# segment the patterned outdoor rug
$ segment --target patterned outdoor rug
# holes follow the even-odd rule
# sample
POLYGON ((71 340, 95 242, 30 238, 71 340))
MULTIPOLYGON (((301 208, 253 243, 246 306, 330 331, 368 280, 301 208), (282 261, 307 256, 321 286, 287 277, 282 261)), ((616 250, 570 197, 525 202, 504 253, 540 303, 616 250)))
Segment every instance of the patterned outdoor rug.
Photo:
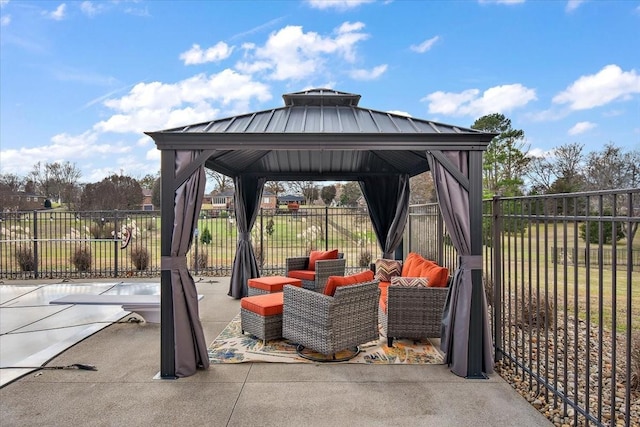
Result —
MULTIPOLYGON (((297 355, 295 345, 284 339, 267 341, 265 346, 262 341, 248 334, 241 334, 241 328, 240 315, 238 314, 213 342, 208 349, 209 357, 211 364, 256 362, 293 363, 317 363, 297 355)), ((360 346, 361 352, 354 358, 344 363, 389 364, 444 364, 444 359, 438 347, 432 344, 429 339, 417 340, 399 339, 395 340, 392 349, 386 345, 386 337, 382 337, 377 341, 373 341, 360 346)), ((344 356, 348 351, 336 355, 337 359, 344 356)))

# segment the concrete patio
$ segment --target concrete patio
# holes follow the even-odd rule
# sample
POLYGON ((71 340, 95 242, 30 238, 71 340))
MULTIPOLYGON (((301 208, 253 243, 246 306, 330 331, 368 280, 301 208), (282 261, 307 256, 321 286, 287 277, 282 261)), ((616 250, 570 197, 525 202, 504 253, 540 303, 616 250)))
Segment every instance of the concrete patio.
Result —
MULTIPOLYGON (((94 426, 171 426, 432 426, 546 426, 552 424, 520 396, 509 384, 496 374, 485 380, 466 380, 451 373, 446 366, 424 365, 294 364, 255 363, 216 365, 191 377, 174 380, 154 379, 160 368, 160 325, 148 323, 116 323, 98 332, 51 360, 49 366, 63 366, 79 363, 95 365, 98 371, 66 370, 44 370, 32 373, 0 389, 0 421, 2 426, 48 426, 71 425, 94 426)), ((239 311, 239 301, 227 297, 229 278, 196 278, 199 294, 206 295, 200 303, 200 314, 207 342, 211 342, 239 311)), ((10 285, 18 281, 4 281, 10 285)))

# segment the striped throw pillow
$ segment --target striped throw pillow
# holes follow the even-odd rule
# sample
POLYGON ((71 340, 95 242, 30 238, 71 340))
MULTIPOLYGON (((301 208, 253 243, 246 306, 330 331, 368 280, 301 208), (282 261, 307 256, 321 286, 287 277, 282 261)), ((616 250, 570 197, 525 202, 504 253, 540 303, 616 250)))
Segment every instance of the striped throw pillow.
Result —
POLYGON ((396 260, 382 259, 377 259, 375 265, 375 279, 384 282, 390 282, 392 277, 401 275, 402 267, 401 262, 396 260))
POLYGON ((393 277, 391 280, 391 286, 414 287, 424 287, 424 288, 428 287, 428 279, 420 277, 393 277))

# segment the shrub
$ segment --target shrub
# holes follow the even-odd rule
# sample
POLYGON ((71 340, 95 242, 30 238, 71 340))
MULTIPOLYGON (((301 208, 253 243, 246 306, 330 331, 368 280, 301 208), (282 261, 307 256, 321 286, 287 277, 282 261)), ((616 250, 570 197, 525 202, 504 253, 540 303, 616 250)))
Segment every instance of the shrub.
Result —
POLYGON ((198 252, 197 257, 194 253, 193 262, 193 268, 196 269, 206 269, 208 265, 208 254, 205 252, 198 252))
POLYGON ((25 246, 21 246, 17 249, 16 254, 16 259, 20 267, 21 271, 33 271, 35 268, 35 261, 33 253, 31 248, 25 246))
POLYGON ((211 243, 212 239, 212 236, 208 228, 206 227, 205 227, 201 235, 200 240, 202 244, 207 244, 211 243))
POLYGON ((540 296, 541 301, 538 301, 536 295, 532 295, 530 298, 526 298, 522 303, 521 318, 520 326, 523 327, 544 329, 550 327, 554 319, 554 310, 553 303, 544 295, 540 296))
POLYGON ((268 236, 272 236, 275 230, 274 229, 274 222, 272 218, 270 218, 265 227, 265 230, 268 236))
POLYGON ((71 261, 78 271, 83 272, 90 270, 92 259, 90 249, 84 246, 76 248, 71 261))
POLYGON ((358 263, 359 267, 366 268, 370 266, 372 259, 372 255, 370 251, 361 251, 358 263))
MULTIPOLYGON (((615 224, 615 232, 614 230, 614 226, 611 221, 605 221, 601 222, 595 221, 588 221, 589 233, 589 243, 596 244, 611 244, 615 239, 616 243, 624 237, 622 226, 619 222, 615 224), (600 241, 600 226, 602 229, 602 234, 603 242, 600 241)), ((579 226, 579 232, 580 238, 586 242, 587 236, 587 224, 583 223, 579 226)))
POLYGON ((138 271, 146 270, 149 264, 149 255, 147 249, 143 247, 136 247, 131 250, 131 259, 134 265, 138 271))

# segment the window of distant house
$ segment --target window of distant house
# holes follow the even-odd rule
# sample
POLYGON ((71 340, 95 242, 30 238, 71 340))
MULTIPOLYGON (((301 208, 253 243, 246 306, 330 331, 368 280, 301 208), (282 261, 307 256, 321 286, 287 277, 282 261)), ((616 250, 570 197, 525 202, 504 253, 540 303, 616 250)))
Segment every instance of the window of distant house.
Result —
POLYGON ((26 199, 27 202, 30 202, 31 201, 31 197, 27 196, 26 199))
POLYGON ((263 199, 263 203, 267 204, 270 203, 270 198, 268 197, 264 197, 263 199))

